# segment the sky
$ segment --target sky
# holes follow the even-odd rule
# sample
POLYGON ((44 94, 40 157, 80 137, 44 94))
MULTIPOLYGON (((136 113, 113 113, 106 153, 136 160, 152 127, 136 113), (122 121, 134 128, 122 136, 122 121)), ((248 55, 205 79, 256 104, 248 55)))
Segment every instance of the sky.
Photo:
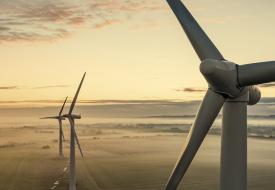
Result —
MULTIPOLYGON (((48 102, 63 99, 67 96, 72 97, 84 72, 87 74, 80 96, 81 101, 88 100, 192 100, 201 99, 207 86, 199 71, 199 60, 172 12, 164 0, 36 0, 0 0, 0 77, 0 103, 41 101, 48 102)), ((275 2, 271 0, 230 0, 196 0, 198 1, 186 0, 183 1, 222 53, 226 59, 239 64, 244 64, 262 61, 275 60, 274 48, 275 40, 274 36, 275 30, 275 2)), ((275 97, 275 84, 260 86, 263 97, 275 97)))

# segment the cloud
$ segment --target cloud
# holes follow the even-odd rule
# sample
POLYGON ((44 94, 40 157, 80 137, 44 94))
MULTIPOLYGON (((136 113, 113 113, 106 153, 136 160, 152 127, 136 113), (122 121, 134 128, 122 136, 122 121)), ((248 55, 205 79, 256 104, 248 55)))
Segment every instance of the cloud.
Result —
POLYGON ((180 92, 186 92, 190 93, 197 92, 205 92, 206 90, 202 88, 197 88, 190 87, 186 88, 180 89, 175 89, 175 91, 180 92))
POLYGON ((19 87, 17 86, 0 86, 0 90, 8 90, 19 89, 19 87))
POLYGON ((68 85, 46 85, 42 86, 33 87, 21 86, 0 86, 0 90, 9 90, 22 89, 20 90, 25 89, 42 89, 57 88, 67 88, 71 86, 68 85))
POLYGON ((46 85, 44 86, 40 86, 32 88, 35 89, 42 89, 57 88, 67 88, 71 86, 67 85, 46 85))
MULTIPOLYGON (((148 11, 156 11, 164 9, 164 6, 157 0, 91 0, 81 0, 77 1, 69 0, 30 0, 26 1, 18 0, 0 0, 0 42, 25 41, 49 41, 67 37, 72 33, 73 33, 81 26, 95 29, 99 29, 114 24, 125 22, 131 19, 139 19, 140 15, 142 15, 146 18, 148 18, 148 11)), ((145 23, 147 19, 141 20, 145 23)))
POLYGON ((272 83, 268 83, 259 85, 260 87, 265 88, 271 87, 275 87, 275 82, 270 82, 272 83))
POLYGON ((94 25, 94 29, 95 28, 99 29, 104 27, 110 25, 120 22, 120 20, 112 19, 114 20, 105 20, 105 21, 94 25))
POLYGON ((40 104, 39 103, 49 104, 48 103, 52 104, 53 103, 61 103, 65 101, 63 100, 10 100, 6 101, 0 101, 0 104, 19 104, 23 103, 24 104, 29 103, 33 104, 36 103, 40 104))
POLYGON ((85 24, 86 20, 85 17, 79 16, 75 16, 77 17, 72 17, 69 21, 68 23, 74 25, 81 25, 85 24))

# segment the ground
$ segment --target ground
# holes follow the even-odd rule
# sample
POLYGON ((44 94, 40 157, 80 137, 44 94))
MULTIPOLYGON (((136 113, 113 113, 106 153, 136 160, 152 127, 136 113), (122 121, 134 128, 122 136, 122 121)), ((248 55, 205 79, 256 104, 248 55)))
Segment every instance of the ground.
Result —
MULTIPOLYGON (((184 133, 165 132, 153 130, 133 129, 118 127, 109 127, 104 128, 96 127, 92 128, 82 126, 77 129, 84 154, 83 160, 77 151, 77 190, 84 190, 162 190, 165 184, 181 150, 186 134, 184 133)), ((68 175, 67 170, 69 150, 69 130, 65 128, 65 137, 67 138, 64 144, 64 150, 65 158, 58 158, 58 130, 54 126, 34 127, 26 127, 8 128, 0 128, 0 190, 47 190, 51 189, 62 190, 68 190, 68 175)), ((203 145, 183 180, 182 186, 178 189, 191 190, 218 190, 219 176, 220 136, 216 135, 209 135, 203 145)), ((270 190, 274 189, 275 183, 275 140, 249 138, 248 157, 249 158, 248 173, 249 190, 270 190)))

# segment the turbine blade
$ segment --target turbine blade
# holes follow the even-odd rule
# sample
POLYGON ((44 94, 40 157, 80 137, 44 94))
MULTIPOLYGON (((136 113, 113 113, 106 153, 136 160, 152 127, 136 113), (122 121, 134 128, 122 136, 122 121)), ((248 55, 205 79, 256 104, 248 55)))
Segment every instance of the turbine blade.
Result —
POLYGON ((86 74, 86 72, 85 72, 80 83, 75 95, 70 107, 69 114, 71 114, 73 110, 76 103, 76 101, 78 97, 79 92, 81 88, 83 82, 86 74))
POLYGON ((197 22, 185 6, 180 0, 167 0, 168 3, 171 8, 179 21, 193 47, 201 61, 208 58, 213 59, 224 60, 223 56, 221 54, 210 39, 197 22))
POLYGON ((182 154, 179 158, 175 167, 170 177, 166 186, 166 190, 176 190, 182 178, 185 174, 188 168, 196 154, 205 137, 213 123, 220 111, 226 99, 221 95, 210 90, 208 90, 201 104, 198 112, 194 122, 187 137, 185 145, 182 154))
POLYGON ((78 137, 76 133, 74 125, 75 125, 74 120, 71 118, 69 118, 69 120, 71 127, 73 130, 73 132, 75 137, 76 143, 77 141, 78 148, 83 159, 84 156, 83 155, 82 149, 79 142, 78 137))
POLYGON ((247 86, 254 85, 271 82, 275 81, 275 61, 270 61, 266 62, 255 63, 244 65, 239 65, 238 68, 238 73, 239 85, 242 87, 247 86))
POLYGON ((83 159, 84 156, 83 155, 82 149, 79 142, 78 137, 76 133, 74 126, 73 128, 74 132, 76 141, 77 142, 78 148, 83 159))
POLYGON ((56 116, 52 116, 50 117, 43 117, 39 119, 57 119, 57 117, 56 116))
POLYGON ((60 117, 62 113, 65 105, 68 97, 67 96, 63 104, 59 113, 59 115, 60 117))

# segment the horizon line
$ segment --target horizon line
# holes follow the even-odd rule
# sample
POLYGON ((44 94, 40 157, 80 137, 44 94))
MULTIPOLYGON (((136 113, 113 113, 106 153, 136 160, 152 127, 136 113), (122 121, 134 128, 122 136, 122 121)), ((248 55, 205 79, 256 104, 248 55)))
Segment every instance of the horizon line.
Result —
MULTIPOLYGON (((200 99, 188 99, 190 100, 184 99, 81 99, 83 100, 78 100, 78 103, 85 104, 90 104, 119 103, 174 103, 199 102, 202 100, 200 99)), ((64 101, 64 99, 38 99, 36 100, 0 100, 0 105, 3 104, 18 104, 31 103, 40 104, 38 103, 45 104, 54 104, 63 103, 64 101)), ((263 97, 262 96, 261 101, 270 101, 275 102, 275 97, 263 97)), ((71 103, 72 100, 68 100, 67 103, 71 103)))

